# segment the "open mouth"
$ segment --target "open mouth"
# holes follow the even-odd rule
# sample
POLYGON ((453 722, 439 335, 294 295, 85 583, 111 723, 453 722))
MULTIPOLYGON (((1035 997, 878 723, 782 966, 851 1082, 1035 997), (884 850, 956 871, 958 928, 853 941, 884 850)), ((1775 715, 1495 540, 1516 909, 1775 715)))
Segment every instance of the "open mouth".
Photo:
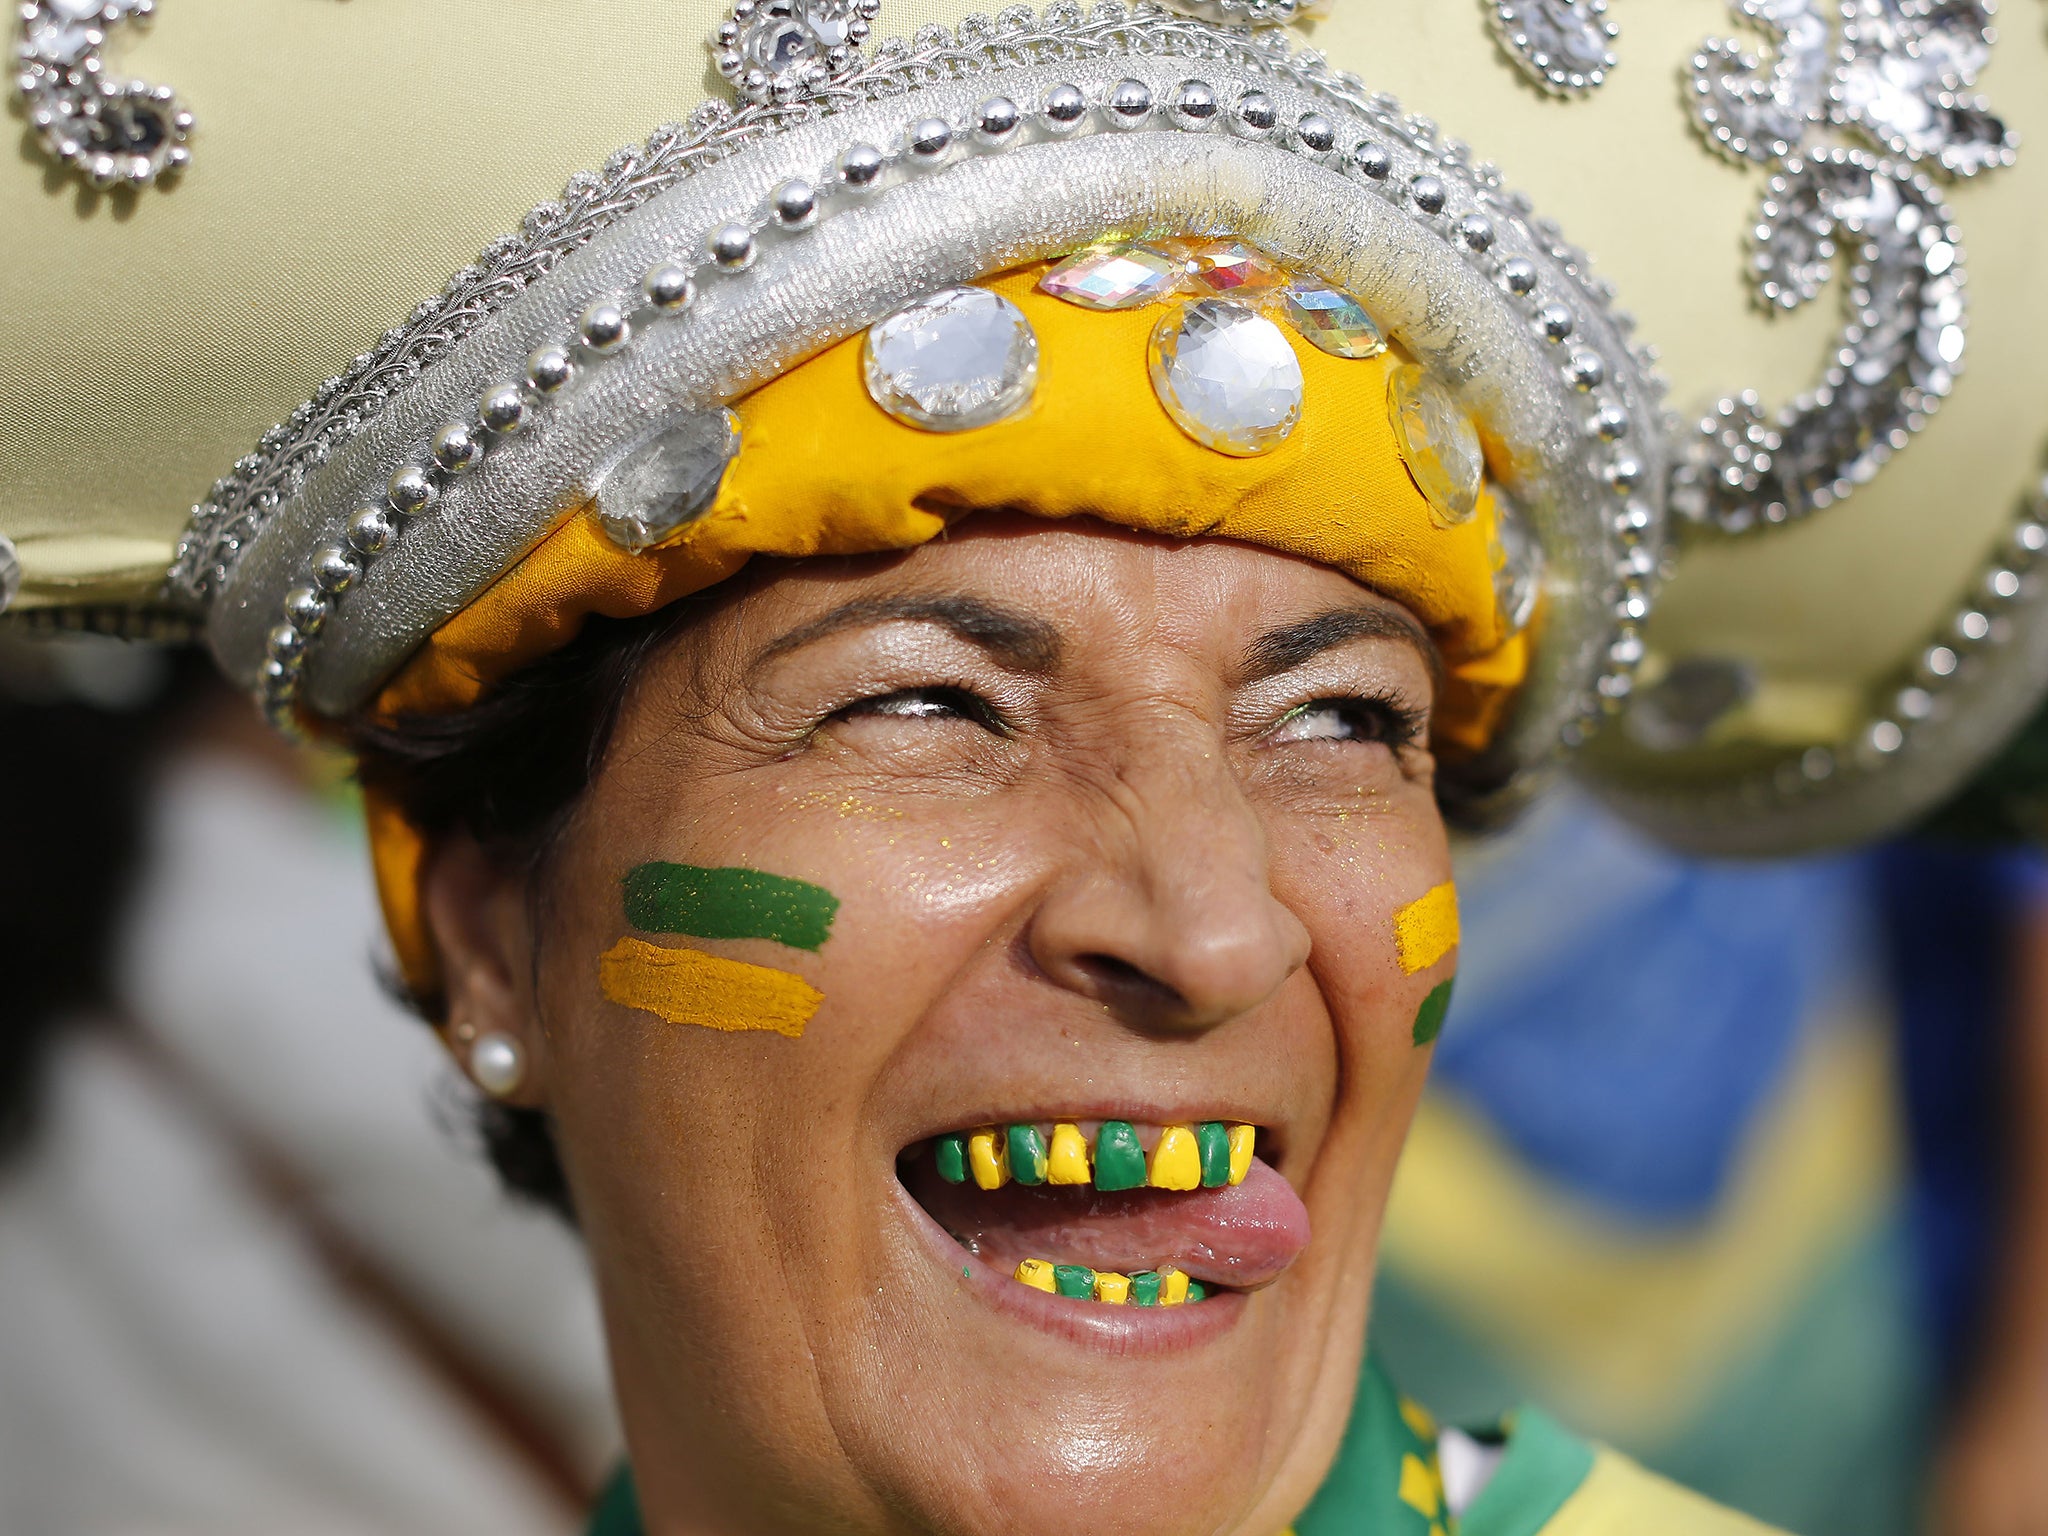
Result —
POLYGON ((1135 1307, 1173 1307, 1269 1285, 1301 1251, 1310 1237, 1307 1210, 1286 1180, 1259 1155, 1261 1131, 1252 1124, 1224 1121, 1163 1123, 1076 1119, 985 1125, 922 1139, 899 1153, 898 1174, 908 1193, 962 1248, 1021 1285, 1075 1301, 1135 1307))

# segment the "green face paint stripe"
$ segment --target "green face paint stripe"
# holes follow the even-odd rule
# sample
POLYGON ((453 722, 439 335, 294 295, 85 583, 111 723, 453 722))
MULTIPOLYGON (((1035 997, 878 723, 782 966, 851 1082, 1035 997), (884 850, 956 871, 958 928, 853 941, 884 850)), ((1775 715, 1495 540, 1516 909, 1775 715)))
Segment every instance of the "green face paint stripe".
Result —
POLYGON ((829 936, 840 901, 825 889, 802 881, 739 867, 713 868, 651 861, 634 868, 623 879, 625 918, 630 925, 643 931, 711 939, 764 939, 807 951, 817 951, 829 936))
POLYGON ((1426 997, 1417 1012, 1412 1031, 1413 1044, 1417 1047, 1425 1046, 1435 1041, 1441 1031, 1452 996, 1454 980, 1446 980, 1431 991, 1426 997))

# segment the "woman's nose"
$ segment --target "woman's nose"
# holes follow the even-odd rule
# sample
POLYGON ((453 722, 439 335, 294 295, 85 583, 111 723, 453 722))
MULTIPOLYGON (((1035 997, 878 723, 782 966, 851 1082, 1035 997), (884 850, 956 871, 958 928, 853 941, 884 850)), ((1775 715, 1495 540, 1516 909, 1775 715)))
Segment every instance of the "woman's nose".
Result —
POLYGON ((1254 1010, 1307 960, 1310 937, 1300 920, 1272 894, 1265 831, 1212 734, 1201 742, 1133 754, 1107 782, 1085 791, 1093 803, 1077 821, 1070 863, 1043 898, 1027 933, 1034 961, 1053 982, 1099 1003, 1133 1028, 1170 1031, 1204 1031, 1254 1010))

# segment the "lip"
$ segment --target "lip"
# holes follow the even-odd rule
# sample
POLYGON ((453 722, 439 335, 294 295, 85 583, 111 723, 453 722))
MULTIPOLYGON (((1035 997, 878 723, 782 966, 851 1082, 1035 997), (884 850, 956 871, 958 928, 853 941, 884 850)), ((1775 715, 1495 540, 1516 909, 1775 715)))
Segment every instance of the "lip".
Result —
POLYGON ((1110 1355, 1133 1356, 1180 1353, 1210 1344, 1230 1333, 1243 1317, 1250 1298, 1234 1291, 1220 1291, 1198 1303, 1166 1308, 1115 1306, 1045 1294, 998 1271, 959 1245, 892 1175, 898 1209, 929 1253, 940 1274, 950 1276, 958 1289, 990 1307, 992 1311, 1055 1338, 1110 1355))

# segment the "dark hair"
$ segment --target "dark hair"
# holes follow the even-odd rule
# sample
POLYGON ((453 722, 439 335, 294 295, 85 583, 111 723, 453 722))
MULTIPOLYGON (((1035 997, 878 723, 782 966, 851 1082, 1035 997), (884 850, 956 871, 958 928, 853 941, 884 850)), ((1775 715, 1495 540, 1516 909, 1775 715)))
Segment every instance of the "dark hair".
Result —
MULTIPOLYGON (((524 876, 539 924, 541 877, 563 830, 602 764, 631 685, 643 661, 702 607, 688 599, 632 619, 591 619, 570 644, 516 672, 477 704, 456 712, 357 723, 351 734, 363 785, 387 797, 426 839, 466 832, 506 870, 524 876)), ((485 1101, 478 1107, 478 1125, 487 1154, 509 1189, 575 1219, 550 1122, 544 1112, 485 1101)), ((1455 825, 1478 820, 1467 809, 1498 785, 1498 764, 1478 761, 1438 772, 1438 801, 1455 825)), ((436 1026, 445 1022, 445 999, 411 994, 396 986, 401 999, 436 1026)))
MULTIPOLYGON (((697 606, 687 600, 632 619, 592 618, 569 644, 514 673, 476 704, 456 712, 357 720, 349 731, 362 785, 388 799, 427 840, 465 833, 503 868, 524 878, 538 921, 541 878, 566 824, 601 766, 630 687, 646 655, 661 645, 697 606)), ((575 1219, 549 1118, 542 1112, 485 1100, 477 1106, 477 1122, 486 1152, 509 1190, 575 1219)), ((417 994, 394 981, 399 998, 435 1027, 446 1022, 445 997, 417 994)))

